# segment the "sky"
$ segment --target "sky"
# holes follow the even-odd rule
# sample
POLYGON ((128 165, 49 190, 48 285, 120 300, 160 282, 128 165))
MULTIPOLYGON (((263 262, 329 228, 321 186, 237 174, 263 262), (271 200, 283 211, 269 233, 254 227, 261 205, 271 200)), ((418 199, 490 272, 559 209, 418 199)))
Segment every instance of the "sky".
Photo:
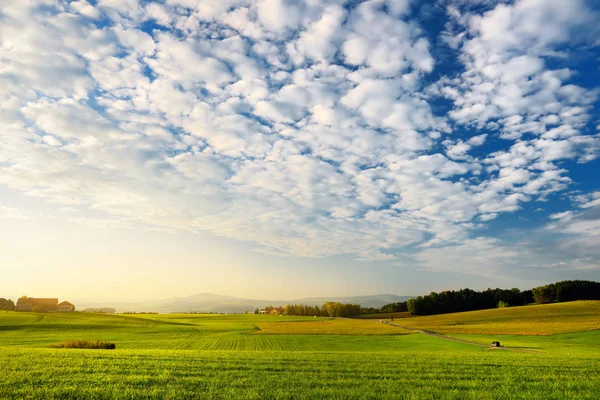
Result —
POLYGON ((593 0, 439 0, 425 1, 407 0, 95 0, 3 0, 0 9, 0 296, 19 296, 127 300, 153 299, 207 292, 244 297, 270 299, 386 293, 413 295, 458 288, 528 288, 563 279, 600 279, 600 4, 593 0))

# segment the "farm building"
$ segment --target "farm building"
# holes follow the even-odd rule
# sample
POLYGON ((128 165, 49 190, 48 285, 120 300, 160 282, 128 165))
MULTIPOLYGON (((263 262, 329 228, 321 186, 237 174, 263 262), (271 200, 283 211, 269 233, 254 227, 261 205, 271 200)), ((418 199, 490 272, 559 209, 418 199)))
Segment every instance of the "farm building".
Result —
POLYGON ((71 312, 75 310, 75 306, 71 303, 67 301, 64 301, 59 304, 58 302, 58 298, 37 298, 23 297, 18 299, 15 309, 17 311, 32 311, 55 312, 71 312))
POLYGON ((58 299, 56 298, 35 298, 23 297, 18 299, 15 310, 20 311, 32 311, 34 307, 41 310, 50 312, 57 311, 58 299))
POLYGON ((281 315, 285 312, 284 311, 283 307, 277 307, 279 308, 271 307, 267 307, 267 308, 259 310, 259 314, 281 315))
POLYGON ((62 312, 72 312, 75 310, 75 306, 71 303, 67 301, 63 301, 57 305, 57 311, 62 312))

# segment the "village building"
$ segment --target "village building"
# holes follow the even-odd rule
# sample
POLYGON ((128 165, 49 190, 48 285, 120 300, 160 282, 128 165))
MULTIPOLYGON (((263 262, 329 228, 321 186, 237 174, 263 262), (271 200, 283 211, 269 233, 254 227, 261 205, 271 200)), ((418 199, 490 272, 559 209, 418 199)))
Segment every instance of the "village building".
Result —
POLYGON ((52 312, 72 312, 75 310, 75 306, 71 303, 67 301, 63 301, 59 305, 58 298, 39 298, 23 297, 18 299, 15 309, 17 311, 29 311, 52 312))
POLYGON ((75 311, 75 306, 71 303, 67 301, 63 301, 57 305, 57 311, 62 312, 71 312, 75 311))
POLYGON ((15 310, 20 311, 33 311, 34 307, 36 307, 36 310, 50 312, 57 311, 58 299, 56 298, 37 298, 23 297, 18 299, 15 310))

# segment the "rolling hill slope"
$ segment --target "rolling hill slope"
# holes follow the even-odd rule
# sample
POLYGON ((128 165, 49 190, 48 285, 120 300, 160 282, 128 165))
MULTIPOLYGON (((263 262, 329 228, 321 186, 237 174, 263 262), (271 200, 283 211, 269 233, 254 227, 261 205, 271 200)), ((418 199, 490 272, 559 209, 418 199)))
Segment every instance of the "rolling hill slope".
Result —
POLYGON ((491 334, 536 335, 549 335, 563 333, 586 331, 600 329, 600 301, 575 301, 570 302, 484 310, 457 313, 410 317, 402 319, 401 325, 428 330, 440 333, 491 334))

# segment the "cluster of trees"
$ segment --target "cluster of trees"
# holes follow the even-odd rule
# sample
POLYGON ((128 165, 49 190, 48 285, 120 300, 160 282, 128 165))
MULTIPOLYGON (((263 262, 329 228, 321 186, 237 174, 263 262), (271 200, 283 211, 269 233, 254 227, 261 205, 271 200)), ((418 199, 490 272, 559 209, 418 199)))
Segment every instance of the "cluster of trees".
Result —
POLYGON ((566 280, 542 286, 532 289, 533 297, 536 303, 541 303, 559 302, 581 300, 600 300, 600 282, 577 280, 566 280))
POLYGON ((384 306, 380 308, 380 312, 383 313, 405 312, 409 310, 408 309, 407 302, 395 302, 397 303, 392 303, 385 305, 384 306))
MULTIPOLYGON (((355 316, 367 311, 372 312, 376 309, 361 309, 360 305, 356 304, 347 304, 336 302, 325 302, 322 306, 323 307, 298 304, 289 304, 284 307, 275 307, 269 306, 264 308, 264 313, 269 314, 279 314, 301 316, 343 317, 355 316)), ((257 314, 260 312, 257 308, 254 313, 257 314)))
POLYGON ((326 316, 333 317, 347 317, 359 315, 361 311, 360 305, 356 304, 348 304, 336 302, 325 302, 321 308, 321 314, 326 313, 326 316))
POLYGON ((14 302, 10 299, 0 298, 0 310, 14 310, 15 306, 14 302))
POLYGON ((518 288, 508 289, 489 289, 480 292, 469 289, 446 291, 438 293, 433 292, 428 295, 407 300, 407 310, 410 314, 417 315, 428 315, 457 312, 495 308, 499 306, 503 307, 524 305, 533 302, 533 298, 531 290, 521 292, 518 288))
POLYGON ((287 304, 284 309, 284 315, 309 316, 321 316, 321 309, 317 306, 300 305, 292 304, 287 304))

